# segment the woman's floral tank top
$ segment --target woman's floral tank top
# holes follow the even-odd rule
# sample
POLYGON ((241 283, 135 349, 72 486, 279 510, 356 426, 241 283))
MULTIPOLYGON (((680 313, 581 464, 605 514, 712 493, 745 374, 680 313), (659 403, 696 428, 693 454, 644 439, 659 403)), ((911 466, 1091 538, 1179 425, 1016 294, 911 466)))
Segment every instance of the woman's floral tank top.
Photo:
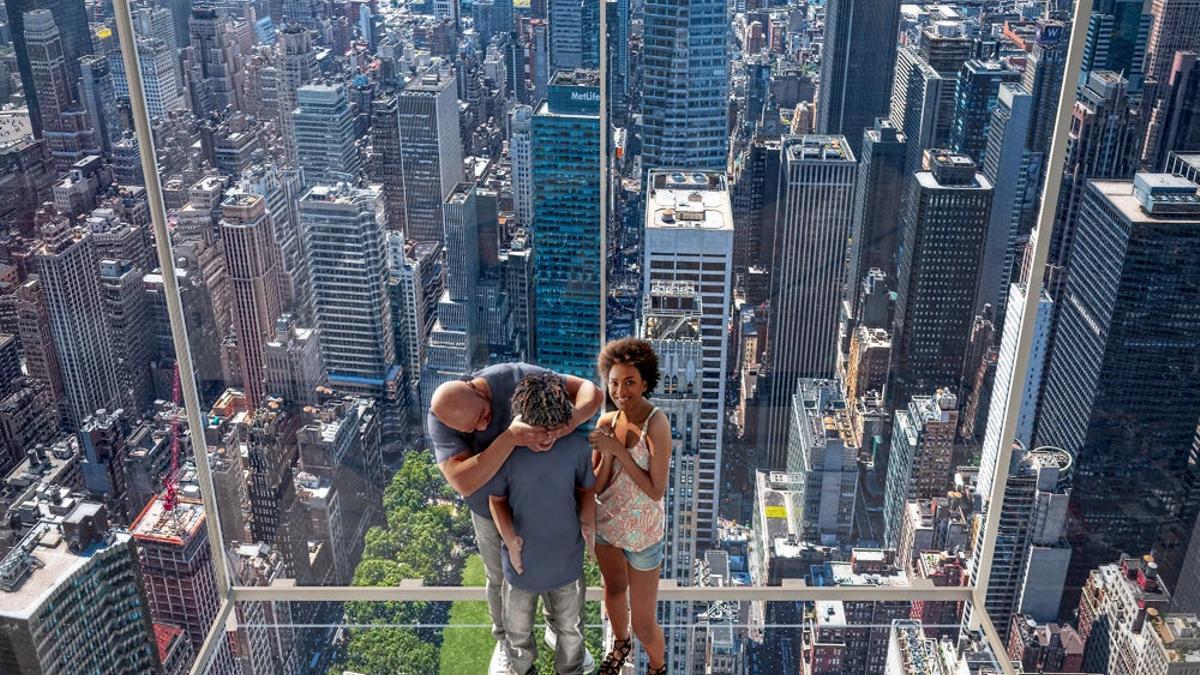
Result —
MULTIPOLYGON (((634 552, 645 550, 662 540, 664 532, 665 509, 663 500, 654 500, 640 488, 618 462, 614 462, 614 474, 609 485, 597 498, 596 527, 597 535, 611 545, 634 552)), ((647 443, 647 432, 651 420, 658 411, 655 407, 643 422, 641 433, 637 442, 629 451, 640 468, 649 472, 650 453, 647 443)))

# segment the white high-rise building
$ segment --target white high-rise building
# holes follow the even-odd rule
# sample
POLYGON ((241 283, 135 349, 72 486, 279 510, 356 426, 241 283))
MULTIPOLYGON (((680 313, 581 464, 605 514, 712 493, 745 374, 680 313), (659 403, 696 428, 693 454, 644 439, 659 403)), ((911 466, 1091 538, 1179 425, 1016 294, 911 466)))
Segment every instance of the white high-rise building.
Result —
POLYGON ((300 200, 300 215, 311 281, 315 327, 319 332, 323 363, 331 386, 344 391, 378 396, 396 393, 400 372, 396 359, 391 309, 388 294, 388 252, 381 190, 376 186, 358 188, 339 183, 333 186, 319 185, 308 190, 300 200))
POLYGON ((533 191, 531 129, 533 110, 530 106, 519 105, 514 107, 510 114, 510 137, 509 148, 512 171, 512 187, 514 206, 517 222, 523 226, 531 226, 533 219, 533 191))
MULTIPOLYGON (((295 140, 298 166, 303 169, 306 185, 356 179, 362 167, 362 160, 355 142, 354 121, 345 87, 340 84, 308 84, 297 89, 297 107, 291 114, 295 140)), ((381 224, 386 222, 381 213, 381 224)))
POLYGON ((445 283, 441 244, 437 242, 407 242, 401 232, 391 231, 389 235, 390 267, 390 290, 392 295, 393 319, 395 325, 397 358, 404 368, 412 400, 420 400, 420 378, 430 340, 430 335, 437 320, 437 302, 443 292, 445 283))
POLYGON ((271 219, 262 196, 243 193, 233 195, 223 203, 220 226, 233 302, 233 315, 242 380, 247 400, 251 407, 257 407, 265 396, 264 344, 274 336, 274 324, 282 312, 279 282, 278 255, 271 219))
POLYGON ((799 378, 834 378, 837 358, 841 293, 857 173, 855 158, 843 136, 807 135, 783 139, 781 165, 785 172, 784 197, 773 232, 763 247, 772 251, 769 330, 767 348, 770 383, 766 422, 760 437, 772 468, 784 467, 792 396, 799 378))
POLYGON ((244 171, 235 190, 261 196, 265 201, 267 211, 271 218, 276 243, 279 253, 279 281, 284 308, 305 321, 311 316, 311 302, 307 267, 303 253, 303 243, 298 220, 297 201, 301 193, 300 178, 295 170, 281 171, 273 162, 252 166, 244 171))
POLYGON ((831 546, 850 544, 858 491, 858 444, 851 422, 851 409, 845 400, 841 380, 805 379, 799 381, 792 401, 787 468, 789 474, 802 477, 802 519, 804 540, 831 546))
POLYGON ((280 79, 277 95, 281 129, 287 158, 292 162, 296 161, 296 145, 291 119, 292 112, 298 107, 297 92, 300 87, 310 83, 319 72, 310 32, 299 24, 292 23, 283 27, 278 33, 276 50, 280 79))
POLYGON ((399 120, 402 171, 406 201, 406 236, 415 241, 444 241, 442 210, 443 204, 457 184, 464 180, 463 153, 459 124, 456 81, 451 74, 430 73, 412 80, 398 96, 397 109, 399 120))
POLYGON ((63 403, 64 422, 68 428, 77 429, 84 419, 101 409, 114 410, 119 402, 119 385, 100 293, 100 269, 96 258, 94 241, 91 233, 70 227, 66 220, 49 223, 42 229, 43 242, 33 250, 33 262, 43 288, 49 313, 50 331, 57 351, 65 395, 63 403))
MULTIPOLYGON (((1008 401, 1004 393, 1011 391, 1011 385, 1016 376, 1015 364, 1018 334, 1028 294, 1027 285, 1023 282, 1011 284, 1009 296, 1009 309, 1006 316, 996 368, 995 383, 988 413, 978 480, 978 491, 986 500, 990 494, 999 459, 1001 427, 1005 418, 1008 401)), ((1043 288, 1038 301, 1029 366, 1022 389, 1022 397, 1014 440, 1025 447, 1030 447, 1051 328, 1053 302, 1043 288)))
MULTIPOLYGON (((989 616, 996 625, 1009 625, 1014 613, 1021 612, 1043 623, 1056 619, 1072 550, 1065 540, 1073 459, 1069 452, 1056 448, 1044 447, 1029 451, 1018 445, 1013 451, 1003 503, 988 505, 985 517, 999 518, 996 542, 987 588, 986 607, 989 616)), ((976 528, 976 551, 981 544, 986 520, 976 528)), ((973 556, 971 578, 977 578, 979 561, 973 556)), ((974 610, 968 605, 967 616, 974 610)))
MULTIPOLYGON (((667 417, 672 427, 672 449, 670 477, 666 498, 665 555, 660 577, 690 586, 698 555, 696 539, 697 490, 700 426, 694 423, 702 415, 703 340, 701 330, 703 303, 695 284, 684 282, 659 283, 647 291, 639 335, 652 343, 659 360, 660 382, 650 400, 667 417)), ((689 659, 691 631, 687 626, 693 622, 693 603, 688 600, 660 603, 659 616, 665 632, 667 660, 680 667, 689 659)), ((638 659, 646 660, 642 652, 638 659)))
MULTIPOLYGON (((137 41, 137 49, 148 113, 152 119, 158 117, 171 110, 177 110, 186 108, 178 62, 178 53, 171 45, 155 38, 138 36, 137 41)), ((115 51, 108 54, 107 58, 112 76, 115 95, 119 98, 129 99, 127 74, 121 54, 115 51)))
POLYGON ((697 454, 698 472, 696 491, 697 537, 701 543, 715 538, 720 494, 728 348, 725 330, 730 309, 733 244, 733 220, 728 186, 723 172, 682 172, 651 171, 646 209, 644 288, 651 289, 663 284, 690 284, 699 297, 700 307, 699 322, 702 350, 700 387, 701 405, 697 454))

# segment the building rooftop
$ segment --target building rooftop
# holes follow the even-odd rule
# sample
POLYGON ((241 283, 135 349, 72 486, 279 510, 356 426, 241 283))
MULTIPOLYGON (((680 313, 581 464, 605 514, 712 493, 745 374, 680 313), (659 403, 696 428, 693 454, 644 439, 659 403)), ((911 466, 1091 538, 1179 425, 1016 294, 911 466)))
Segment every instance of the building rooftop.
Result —
POLYGON ((163 497, 159 495, 147 504, 135 520, 130 529, 135 539, 143 543, 159 543, 180 546, 188 542, 197 535, 204 523, 205 517, 203 505, 199 499, 180 494, 176 507, 172 510, 167 510, 163 497))
POLYGON ((785 145, 788 159, 795 161, 828 161, 851 162, 855 161, 854 155, 845 137, 840 135, 808 135, 786 138, 785 145))
POLYGON ((1155 609, 1151 608, 1146 611, 1150 628, 1162 645, 1169 661, 1173 663, 1200 663, 1200 619, 1194 614, 1161 614, 1155 609))
POLYGON ((108 530, 103 506, 95 502, 79 502, 70 512, 63 515, 46 517, 25 533, 23 537, 0 562, 0 617, 27 619, 37 612, 50 597, 79 570, 85 567, 93 556, 115 545, 129 541, 128 533, 108 530), (98 524, 105 529, 81 547, 71 534, 84 520, 97 518, 98 514, 101 518, 98 524))
POLYGON ((1133 181, 1123 180, 1098 180, 1089 182, 1131 223, 1159 222, 1166 219, 1176 222, 1200 224, 1200 199, 1197 195, 1197 185, 1185 178, 1168 174, 1138 173, 1133 181))
POLYGON ((647 198, 647 227, 661 229, 695 229, 732 231, 734 226, 725 175, 713 172, 655 171, 650 173, 650 192, 647 198))

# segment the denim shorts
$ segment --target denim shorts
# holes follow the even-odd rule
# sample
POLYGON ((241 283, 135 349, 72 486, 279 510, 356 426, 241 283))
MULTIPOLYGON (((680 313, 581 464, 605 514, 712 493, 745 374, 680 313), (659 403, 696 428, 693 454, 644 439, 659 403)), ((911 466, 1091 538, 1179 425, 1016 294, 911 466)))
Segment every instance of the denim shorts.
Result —
MULTIPOLYGON (((643 550, 639 551, 622 550, 630 566, 639 571, 653 571, 663 564, 665 556, 665 535, 662 539, 643 550)), ((597 533, 596 538, 596 544, 611 545, 597 533)))

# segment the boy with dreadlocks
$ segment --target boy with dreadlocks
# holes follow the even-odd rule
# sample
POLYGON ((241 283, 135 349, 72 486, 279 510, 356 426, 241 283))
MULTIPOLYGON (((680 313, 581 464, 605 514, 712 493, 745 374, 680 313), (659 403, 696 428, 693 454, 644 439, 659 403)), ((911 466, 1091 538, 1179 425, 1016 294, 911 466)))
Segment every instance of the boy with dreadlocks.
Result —
MULTIPOLYGON (((533 627, 538 597, 542 599, 547 616, 557 628, 555 651, 555 671, 561 675, 583 674, 584 644, 580 620, 583 607, 581 590, 584 549, 593 547, 595 514, 594 483, 590 444, 583 432, 573 432, 556 441, 552 452, 538 452, 526 447, 515 448, 497 475, 497 484, 488 497, 492 517, 502 537, 505 584, 502 592, 510 674, 525 675, 533 671, 536 655, 533 627)), ((519 382, 511 400, 512 412, 530 425, 553 429, 569 421, 574 406, 561 378, 551 373, 528 376, 519 382)))

